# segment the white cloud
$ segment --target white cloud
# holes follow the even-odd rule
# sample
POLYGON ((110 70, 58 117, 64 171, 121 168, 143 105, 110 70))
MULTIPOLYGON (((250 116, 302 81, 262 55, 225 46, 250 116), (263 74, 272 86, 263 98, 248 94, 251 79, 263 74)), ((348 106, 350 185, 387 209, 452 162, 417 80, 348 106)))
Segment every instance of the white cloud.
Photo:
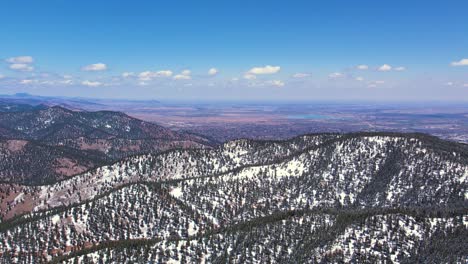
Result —
POLYGON ((92 64, 82 67, 82 70, 85 71, 102 71, 107 70, 107 65, 103 63, 95 63, 97 64, 92 64))
POLYGON ((303 78, 308 77, 311 75, 308 73, 297 73, 292 76, 295 78, 303 78))
POLYGON ((334 72, 334 73, 329 74, 329 78, 336 79, 336 78, 340 78, 344 76, 343 74, 338 72, 334 72))
POLYGON ((256 79, 256 75, 250 74, 245 74, 243 77, 243 78, 248 80, 252 80, 256 79))
POLYGON ((33 71, 34 69, 35 68, 31 65, 30 64, 34 61, 32 57, 30 56, 19 56, 17 57, 13 57, 6 59, 6 62, 10 63, 9 68, 13 70, 20 71, 33 71))
POLYGON ((391 71, 392 69, 392 67, 390 65, 386 64, 383 65, 378 68, 378 71, 386 72, 387 71, 391 71))
POLYGON ((468 59, 462 59, 459 61, 455 61, 450 64, 453 66, 468 66, 468 59))
POLYGON ((1 74, 0 75, 0 79, 6 78, 5 77, 5 75, 1 74))
POLYGON ((66 79, 71 79, 74 77, 70 75, 63 75, 63 78, 66 79))
POLYGON ((405 67, 401 66, 399 67, 397 67, 393 70, 398 71, 404 71, 407 69, 405 67))
POLYGON ((369 84, 368 87, 371 88, 375 88, 378 86, 375 84, 369 84))
POLYGON ((182 74, 178 74, 179 75, 175 75, 173 78, 176 80, 187 80, 191 79, 191 76, 189 75, 182 74))
POLYGON ((468 83, 466 83, 462 86, 467 87, 468 87, 468 83))
POLYGON ((34 80, 28 79, 23 79, 25 80, 21 80, 20 83, 23 84, 30 84, 34 82, 34 80))
POLYGON ((355 80, 358 81, 364 81, 364 78, 362 77, 356 77, 355 80))
POLYGON ((18 71, 30 71, 34 70, 34 67, 27 64, 17 63, 13 64, 12 63, 9 67, 10 69, 18 71))
POLYGON ((281 68, 279 67, 281 66, 273 66, 267 65, 263 67, 255 67, 249 70, 248 73, 251 74, 259 75, 262 74, 273 74, 279 72, 281 68))
POLYGON ((378 84, 384 84, 385 82, 386 81, 378 80, 373 83, 378 84))
POLYGON ((86 80, 82 82, 82 86, 83 85, 90 87, 97 87, 102 85, 102 83, 97 81, 90 81, 86 80))
POLYGON ((179 74, 175 75, 173 78, 175 80, 190 80, 191 78, 191 71, 189 70, 184 70, 179 74))
POLYGON ((152 79, 154 77, 153 72, 147 71, 143 72, 141 72, 138 76, 141 81, 148 81, 152 79))
POLYGON ((358 64, 357 69, 362 70, 368 70, 369 66, 367 65, 359 65, 358 64))
POLYGON ((149 81, 153 79, 153 78, 162 77, 171 77, 173 74, 173 72, 169 70, 161 70, 163 71, 151 72, 152 71, 147 71, 141 72, 138 76, 138 78, 142 81, 149 81))
POLYGON ((127 78, 135 76, 135 73, 133 72, 123 72, 122 75, 122 77, 127 78))
POLYGON ((219 73, 218 69, 214 68, 212 68, 208 70, 208 74, 212 76, 213 76, 219 73))
POLYGON ((230 80, 234 82, 239 81, 239 79, 240 78, 235 77, 230 80))
POLYGON ((271 85, 279 87, 283 87, 285 84, 283 81, 279 80, 274 80, 267 82, 271 85))
POLYGON ((73 82, 71 79, 68 79, 60 81, 61 85, 62 84, 70 85, 74 83, 73 82))
POLYGON ((156 73, 158 77, 171 77, 173 74, 173 72, 169 70, 163 70, 156 72, 156 73))
POLYGON ((19 56, 17 57, 12 57, 5 60, 9 63, 16 64, 28 64, 33 63, 34 60, 33 59, 31 56, 19 56))
POLYGON ((454 83, 452 82, 448 82, 444 85, 449 86, 453 86, 454 83))

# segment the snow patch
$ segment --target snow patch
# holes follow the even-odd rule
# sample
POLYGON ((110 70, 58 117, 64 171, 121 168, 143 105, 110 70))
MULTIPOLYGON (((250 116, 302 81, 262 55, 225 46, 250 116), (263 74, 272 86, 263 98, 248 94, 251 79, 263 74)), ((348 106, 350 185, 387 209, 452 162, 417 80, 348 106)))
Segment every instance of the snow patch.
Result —
POLYGON ((173 188, 170 192, 170 196, 171 195, 176 198, 181 198, 183 195, 182 188, 180 187, 175 187, 177 188, 173 188))

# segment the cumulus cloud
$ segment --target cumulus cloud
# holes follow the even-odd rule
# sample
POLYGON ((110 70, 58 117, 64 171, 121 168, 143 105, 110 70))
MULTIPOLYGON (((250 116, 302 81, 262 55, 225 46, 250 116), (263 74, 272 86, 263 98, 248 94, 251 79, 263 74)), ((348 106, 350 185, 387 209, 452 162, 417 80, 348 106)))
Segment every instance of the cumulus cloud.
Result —
POLYGON ((452 82, 448 82, 444 85, 449 86, 453 86, 454 83, 452 82))
POLYGON ((28 64, 33 63, 34 60, 33 59, 31 56, 19 56, 17 57, 12 57, 5 60, 9 63, 16 64, 28 64))
POLYGON ((173 78, 175 80, 190 80, 191 78, 191 71, 189 70, 184 70, 179 74, 175 75, 173 78))
POLYGON ((34 69, 35 68, 31 65, 30 64, 34 61, 32 57, 30 56, 20 56, 16 57, 13 57, 6 59, 6 62, 10 63, 9 67, 11 70, 20 71, 33 71, 34 69))
POLYGON ((303 78, 308 77, 311 75, 308 73, 297 73, 292 76, 295 78, 303 78))
POLYGON ((82 82, 82 86, 83 85, 90 87, 97 87, 102 85, 102 83, 97 81, 90 81, 86 80, 82 82))
POLYGON ((274 74, 280 71, 280 66, 275 66, 267 65, 263 67, 255 67, 249 70, 248 73, 251 74, 257 75, 264 74, 274 74))
POLYGON ((360 70, 366 70, 370 67, 367 65, 358 65, 356 68, 360 70))
POLYGON ((173 74, 173 72, 169 70, 164 70, 160 71, 155 71, 157 72, 147 71, 141 72, 138 76, 138 78, 142 81, 149 81, 153 79, 153 78, 162 77, 171 77, 173 74))
POLYGON ((179 75, 175 75, 173 78, 176 80, 187 80, 191 79, 191 76, 189 75, 182 74, 178 74, 179 75))
POLYGON ((398 71, 404 71, 407 69, 405 67, 401 66, 397 67, 393 70, 398 71))
POLYGON ((28 64, 20 63, 15 63, 10 65, 9 64, 9 68, 16 71, 30 71, 34 70, 34 67, 28 64))
POLYGON ((336 78, 340 78, 344 76, 343 74, 338 72, 334 72, 334 73, 329 74, 329 78, 336 79, 336 78))
POLYGON ((156 72, 157 76, 160 77, 158 76, 163 77, 171 77, 173 74, 173 72, 169 70, 164 70, 156 72))
POLYGON ((140 80, 144 81, 148 81, 152 79, 154 77, 155 77, 153 72, 149 71, 143 71, 145 72, 141 72, 138 76, 140 80))
POLYGON ((73 81, 71 79, 67 79, 65 80, 59 81, 59 83, 67 85, 69 85, 73 84, 73 81))
POLYGON ((122 75, 122 77, 127 78, 135 76, 135 73, 133 72, 124 72, 120 75, 122 75))
POLYGON ((391 71, 392 70, 392 66, 391 66, 387 64, 384 64, 378 68, 378 71, 387 72, 387 71, 391 71))
POLYGON ((208 70, 208 74, 212 76, 213 76, 219 73, 219 70, 215 68, 212 68, 208 70))
POLYGON ((273 81, 269 81, 268 83, 273 86, 282 87, 286 84, 282 81, 280 80, 271 80, 273 81))
POLYGON ((256 75, 252 74, 245 74, 243 77, 243 78, 248 80, 252 80, 256 79, 256 75))
POLYGON ((459 61, 455 61, 450 64, 453 66, 468 66, 468 59, 462 59, 459 61))
POLYGON ((21 80, 20 83, 21 84, 30 84, 34 82, 34 80, 28 79, 23 79, 25 80, 21 80))
POLYGON ((82 68, 83 71, 102 71, 107 70, 107 65, 103 63, 95 63, 97 64, 93 64, 87 65, 83 67, 82 68))
POLYGON ((358 81, 364 81, 364 78, 362 77, 356 77, 355 80, 358 81))

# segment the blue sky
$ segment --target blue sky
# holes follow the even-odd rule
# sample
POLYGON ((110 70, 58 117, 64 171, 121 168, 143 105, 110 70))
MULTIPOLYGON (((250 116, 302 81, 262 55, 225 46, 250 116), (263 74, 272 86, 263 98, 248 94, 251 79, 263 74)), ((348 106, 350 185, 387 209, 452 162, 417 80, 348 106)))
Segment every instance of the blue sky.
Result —
POLYGON ((468 97, 468 44, 468 1, 183 1, 3 1, 0 7, 0 93, 29 92, 33 94, 142 99, 189 99, 322 100, 461 100, 468 97))

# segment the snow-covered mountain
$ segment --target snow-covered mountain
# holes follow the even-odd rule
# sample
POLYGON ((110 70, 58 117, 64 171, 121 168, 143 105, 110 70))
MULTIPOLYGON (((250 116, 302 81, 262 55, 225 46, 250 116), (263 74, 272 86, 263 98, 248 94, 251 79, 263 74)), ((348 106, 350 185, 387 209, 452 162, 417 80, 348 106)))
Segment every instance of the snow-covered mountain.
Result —
POLYGON ((3 262, 25 262, 38 261, 96 263, 102 262, 123 263, 162 262, 177 263, 328 263, 333 262, 442 263, 464 262, 467 258, 468 198, 468 146, 420 134, 376 133, 355 133, 351 134, 310 134, 283 141, 234 140, 212 149, 182 149, 130 157, 49 185, 35 186, 3 184, 1 190, 0 252, 3 262))

